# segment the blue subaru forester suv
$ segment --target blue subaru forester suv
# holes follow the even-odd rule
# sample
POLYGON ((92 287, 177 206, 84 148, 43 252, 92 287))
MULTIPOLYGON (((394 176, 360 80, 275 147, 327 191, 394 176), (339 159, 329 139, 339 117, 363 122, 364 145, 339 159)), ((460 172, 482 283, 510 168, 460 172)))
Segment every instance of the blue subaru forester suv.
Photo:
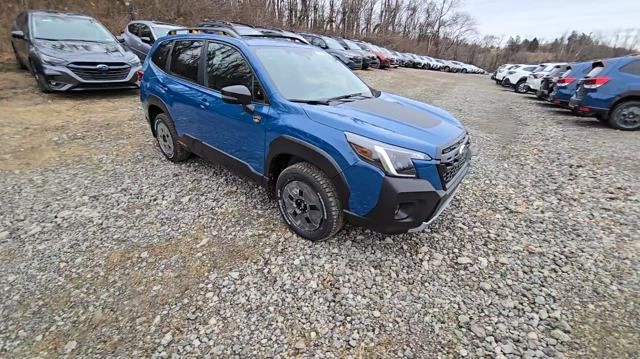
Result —
POLYGON ((164 156, 174 162, 184 161, 191 153, 219 163, 264 185, 277 200, 282 217, 294 232, 309 240, 321 240, 336 234, 346 221, 385 233, 395 234, 422 229, 435 219, 449 203, 470 168, 469 136, 462 123, 440 108, 372 89, 333 56, 316 47, 275 39, 240 39, 220 35, 187 33, 161 38, 154 45, 143 66, 140 96, 147 120, 164 156))
POLYGON ((640 130, 640 56, 627 56, 625 57, 613 58, 602 61, 594 61, 590 67, 589 73, 579 81, 576 91, 570 99, 569 107, 583 115, 597 117, 600 121, 608 123, 611 127, 622 130, 640 130))

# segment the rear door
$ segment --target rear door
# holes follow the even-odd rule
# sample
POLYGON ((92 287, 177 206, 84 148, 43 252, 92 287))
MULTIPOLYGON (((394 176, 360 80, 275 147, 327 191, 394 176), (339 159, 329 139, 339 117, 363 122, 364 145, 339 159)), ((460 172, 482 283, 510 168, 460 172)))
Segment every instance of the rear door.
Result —
POLYGON ((168 69, 169 76, 164 76, 159 86, 166 95, 164 99, 169 107, 177 132, 180 137, 187 135, 197 138, 207 129, 202 126, 202 118, 204 114, 201 102, 203 90, 202 61, 202 53, 204 49, 204 42, 199 40, 177 40, 173 42, 168 69))

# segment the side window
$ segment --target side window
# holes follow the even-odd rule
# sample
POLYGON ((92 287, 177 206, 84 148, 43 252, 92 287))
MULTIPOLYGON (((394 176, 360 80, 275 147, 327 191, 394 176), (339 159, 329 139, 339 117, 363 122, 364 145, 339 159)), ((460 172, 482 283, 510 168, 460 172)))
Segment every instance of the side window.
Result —
POLYGON ((128 31, 132 34, 139 37, 139 24, 135 23, 132 23, 128 25, 128 31))
POLYGON ((312 45, 320 47, 323 47, 324 43, 321 39, 314 37, 313 36, 311 43, 312 45))
POLYGON ((628 74, 640 76, 640 60, 636 60, 629 63, 628 63, 620 68, 620 71, 628 74))
POLYGON ((139 37, 147 37, 153 40, 154 40, 153 37, 151 30, 147 25, 141 24, 139 26, 139 37))
POLYGON ((167 41, 159 45, 159 46, 155 51, 152 57, 152 62, 157 66, 163 70, 165 70, 166 66, 167 59, 171 48, 171 42, 167 41))
POLYGON ((171 57, 170 72, 180 77, 196 83, 198 82, 198 71, 201 54, 202 45, 202 41, 183 40, 181 41, 175 41, 171 57))
POLYGON ((245 85, 252 93, 255 102, 264 102, 265 98, 264 93, 259 83, 255 77, 250 66, 239 51, 231 46, 211 42, 208 44, 206 69, 207 83, 209 88, 219 91, 224 87, 234 85, 245 85))

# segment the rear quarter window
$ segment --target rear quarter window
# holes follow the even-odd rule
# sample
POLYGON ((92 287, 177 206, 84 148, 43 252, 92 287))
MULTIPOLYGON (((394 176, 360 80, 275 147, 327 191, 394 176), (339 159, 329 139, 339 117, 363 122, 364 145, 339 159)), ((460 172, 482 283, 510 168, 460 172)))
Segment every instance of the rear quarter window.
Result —
POLYGON ((155 65, 165 71, 167 61, 171 48, 172 42, 168 41, 159 45, 155 51, 152 56, 152 61, 155 65))
POLYGON ((626 64, 619 69, 621 72, 633 75, 640 76, 640 60, 636 60, 626 64))

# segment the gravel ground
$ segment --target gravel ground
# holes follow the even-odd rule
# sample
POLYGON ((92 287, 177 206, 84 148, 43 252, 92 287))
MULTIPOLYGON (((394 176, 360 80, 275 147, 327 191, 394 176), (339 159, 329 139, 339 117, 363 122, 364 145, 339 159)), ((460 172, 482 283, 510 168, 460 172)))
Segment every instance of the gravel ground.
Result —
POLYGON ((640 347, 638 254, 640 249, 639 134, 612 130, 593 120, 577 119, 537 101, 495 86, 487 77, 401 69, 360 73, 374 87, 439 105, 459 117, 470 128, 476 153, 473 169, 451 207, 428 232, 388 237, 349 225, 331 241, 313 244, 291 235, 263 190, 218 166, 195 158, 179 166, 162 159, 144 122, 136 92, 75 95, 41 95, 25 73, 6 71, 0 77, 1 135, 0 162, 0 357, 104 356, 317 357, 595 357, 610 358, 637 357, 640 347))

